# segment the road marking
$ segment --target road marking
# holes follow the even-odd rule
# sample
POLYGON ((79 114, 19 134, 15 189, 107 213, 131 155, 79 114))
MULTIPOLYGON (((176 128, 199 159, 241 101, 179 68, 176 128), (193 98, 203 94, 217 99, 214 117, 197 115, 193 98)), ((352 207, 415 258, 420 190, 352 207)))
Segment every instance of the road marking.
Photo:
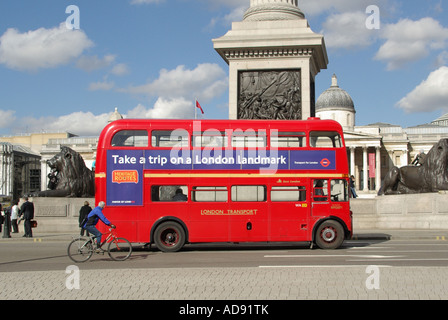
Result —
MULTIPOLYGON (((448 258, 402 258, 396 259, 392 258, 390 259, 379 259, 379 261, 448 261, 448 258)), ((346 260, 346 261, 355 262, 367 261, 371 261, 373 260, 354 259, 350 260, 346 260)))
POLYGON ((393 256, 373 255, 266 255, 263 257, 268 258, 322 258, 329 258, 338 257, 345 258, 343 257, 358 258, 381 259, 390 258, 395 258, 404 257, 402 256, 393 256))
MULTIPOLYGON (((347 267, 354 268, 366 268, 366 265, 279 265, 267 266, 261 265, 263 266, 259 266, 259 268, 349 268, 347 267)), ((377 265, 375 266, 387 268, 391 267, 393 266, 387 265, 377 265)))

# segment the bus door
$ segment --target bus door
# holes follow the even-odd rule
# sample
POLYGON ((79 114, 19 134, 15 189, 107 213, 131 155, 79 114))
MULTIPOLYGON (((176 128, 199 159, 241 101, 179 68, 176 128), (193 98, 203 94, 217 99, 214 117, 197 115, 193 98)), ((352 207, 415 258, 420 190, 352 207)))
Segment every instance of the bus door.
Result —
POLYGON ((192 179, 190 205, 191 214, 189 226, 190 242, 225 242, 229 241, 229 223, 228 208, 229 210, 227 181, 220 181, 216 179, 212 181, 208 182, 203 179, 192 179))
POLYGON ((311 230, 308 226, 309 220, 309 208, 307 200, 307 191, 306 184, 299 181, 290 181, 291 185, 272 186, 270 193, 270 225, 271 241, 304 241, 311 230))
POLYGON ((329 184, 327 179, 312 179, 311 204, 311 217, 319 217, 328 216, 330 213, 330 201, 329 184))
POLYGON ((267 193, 267 185, 259 184, 254 183, 253 185, 231 185, 231 200, 228 212, 229 216, 230 230, 230 238, 232 242, 243 242, 268 241, 268 216, 267 193))

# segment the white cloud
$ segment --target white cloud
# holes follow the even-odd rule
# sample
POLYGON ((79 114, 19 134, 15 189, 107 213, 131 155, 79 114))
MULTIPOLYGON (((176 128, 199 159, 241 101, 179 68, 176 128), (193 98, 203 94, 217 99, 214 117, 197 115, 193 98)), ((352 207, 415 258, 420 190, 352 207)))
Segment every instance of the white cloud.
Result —
POLYGON ((19 133, 25 133, 40 132, 44 131, 49 132, 68 132, 83 136, 98 136, 103 128, 107 125, 109 118, 113 112, 96 115, 91 112, 75 112, 57 117, 53 116, 44 116, 39 118, 28 116, 20 116, 20 126, 17 125, 17 117, 14 110, 0 110, 0 128, 9 130, 12 134, 19 133))
POLYGON ((114 75, 121 76, 129 73, 129 69, 127 65, 123 63, 121 63, 114 65, 114 66, 110 72, 110 73, 114 75))
POLYGON ((89 91, 107 91, 111 90, 115 87, 115 83, 110 81, 104 80, 106 81, 103 81, 92 83, 89 85, 89 91))
POLYGON ((0 126, 1 128, 10 127, 12 124, 15 125, 18 123, 16 121, 17 119, 15 115, 15 111, 11 110, 0 110, 0 126))
POLYGON ((369 47, 376 39, 377 30, 370 30, 366 28, 366 21, 367 15, 363 12, 356 11, 358 12, 348 12, 330 15, 323 24, 323 30, 322 32, 325 36, 326 45, 330 48, 341 48, 348 49, 369 47))
POLYGON ((98 58, 98 56, 94 55, 96 56, 82 56, 77 62, 77 67, 85 71, 90 72, 96 70, 105 68, 109 66, 115 61, 116 57, 115 55, 107 55, 102 58, 98 58))
POLYGON ((315 16, 330 11, 334 11, 342 13, 349 12, 360 11, 365 12, 366 8, 370 5, 377 5, 381 7, 381 8, 390 7, 388 4, 388 0, 355 0, 357 1, 349 0, 318 0, 320 1, 312 0, 300 0, 299 3, 299 8, 307 15, 315 16))
POLYGON ((133 118, 137 119, 142 118, 165 119, 184 119, 193 118, 194 114, 194 102, 183 98, 175 98, 171 99, 159 98, 156 102, 152 108, 147 108, 140 104, 126 114, 126 118, 133 118))
POLYGON ((447 46, 448 34, 448 28, 444 28, 437 20, 427 17, 416 21, 405 19, 400 20, 398 23, 394 24, 385 25, 380 36, 387 40, 380 48, 375 57, 375 59, 387 62, 388 69, 392 70, 400 68, 409 63, 416 61, 425 57, 433 50, 443 49, 447 46))
POLYGON ((70 63, 81 55, 83 51, 92 46, 93 43, 82 30, 68 30, 64 21, 57 27, 50 29, 41 28, 23 33, 20 33, 17 29, 9 28, 0 38, 0 63, 4 64, 9 68, 24 71, 34 71, 44 68, 51 68, 70 63))
POLYGON ((200 101, 205 103, 222 95, 228 89, 228 78, 226 72, 216 64, 203 63, 198 65, 195 69, 187 69, 185 66, 181 65, 172 70, 162 69, 158 78, 146 84, 119 90, 120 91, 132 94, 141 94, 150 97, 157 97, 157 100, 153 107, 147 109, 143 105, 139 105, 128 113, 127 117, 136 118, 191 118, 194 114, 194 102, 196 98, 200 101))
POLYGON ((160 71, 159 78, 149 83, 139 86, 131 87, 122 91, 134 94, 143 94, 152 97, 161 97, 166 99, 183 98, 187 100, 191 100, 197 97, 202 99, 208 101, 222 94, 228 88, 228 81, 227 76, 224 70, 216 64, 203 63, 198 65, 195 69, 187 69, 183 64, 172 70, 163 69, 160 71))
POLYGON ((448 67, 444 66, 431 73, 426 80, 425 80, 412 91, 397 103, 397 106, 409 113, 418 112, 430 112, 441 109, 446 111, 448 108, 448 67))

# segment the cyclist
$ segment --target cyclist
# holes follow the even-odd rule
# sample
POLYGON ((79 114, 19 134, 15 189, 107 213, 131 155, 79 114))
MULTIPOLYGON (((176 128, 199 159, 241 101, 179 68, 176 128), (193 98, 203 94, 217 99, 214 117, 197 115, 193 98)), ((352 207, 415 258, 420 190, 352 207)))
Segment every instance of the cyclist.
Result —
POLYGON ((96 208, 95 208, 89 213, 87 217, 87 222, 82 227, 90 233, 96 236, 97 244, 97 251, 101 250, 100 246, 102 242, 102 234, 96 227, 96 225, 100 219, 103 223, 112 228, 116 228, 115 227, 104 215, 102 211, 103 210, 105 206, 105 202, 101 201, 96 208))

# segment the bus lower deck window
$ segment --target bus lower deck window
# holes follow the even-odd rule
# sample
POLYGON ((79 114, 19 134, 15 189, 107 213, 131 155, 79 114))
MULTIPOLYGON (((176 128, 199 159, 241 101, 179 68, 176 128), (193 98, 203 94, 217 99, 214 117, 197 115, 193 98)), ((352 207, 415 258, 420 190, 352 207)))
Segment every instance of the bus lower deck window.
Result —
POLYGON ((197 186, 192 188, 192 201, 199 202, 226 202, 228 197, 227 187, 207 186, 197 186))
POLYGON ((306 201, 306 188, 303 186, 273 186, 271 190, 271 201, 276 202, 289 202, 306 201))
POLYGON ((232 201, 237 202, 257 202, 266 201, 266 186, 262 186, 258 185, 252 186, 241 185, 239 186, 231 186, 231 197, 232 201))
POLYGON ((154 202, 171 202, 175 201, 180 202, 184 202, 188 200, 188 186, 181 186, 167 185, 161 186, 153 185, 151 188, 151 200, 154 202))

